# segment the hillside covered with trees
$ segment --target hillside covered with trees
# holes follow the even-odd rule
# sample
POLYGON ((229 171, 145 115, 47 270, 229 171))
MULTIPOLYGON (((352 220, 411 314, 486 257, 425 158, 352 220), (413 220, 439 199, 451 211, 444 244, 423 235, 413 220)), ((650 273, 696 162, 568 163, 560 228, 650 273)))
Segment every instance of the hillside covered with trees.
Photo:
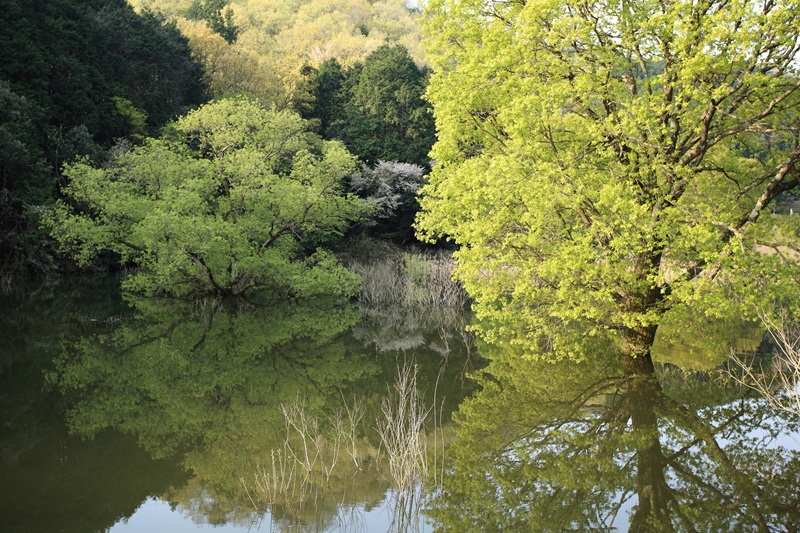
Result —
POLYGON ((192 58, 188 42, 174 24, 151 12, 137 13, 123 0, 104 1, 82 0, 40 0, 29 2, 8 0, 0 12, 0 137, 0 270, 5 274, 26 270, 40 273, 49 269, 51 261, 38 228, 36 212, 59 194, 59 187, 64 184, 60 169, 63 163, 83 156, 100 163, 104 151, 121 138, 135 139, 143 135, 156 133, 166 122, 206 100, 201 64, 192 58))
MULTIPOLYGON (((414 192, 422 185, 429 163, 427 154, 435 139, 432 111, 423 98, 429 75, 420 50, 419 13, 400 2, 227 2, 223 0, 110 2, 91 0, 62 0, 27 3, 12 0, 0 15, 0 21, 7 30, 0 37, 0 233, 1 273, 6 277, 21 274, 43 274, 68 265, 41 224, 54 201, 64 201, 79 213, 88 213, 74 186, 75 162, 90 168, 112 168, 128 151, 179 131, 172 122, 209 100, 246 99, 267 109, 294 114, 316 151, 323 141, 339 140, 355 158, 350 174, 337 176, 342 193, 353 194, 373 206, 371 221, 362 221, 361 229, 403 240, 413 238, 411 223, 417 206, 414 192)), ((94 254, 91 265, 122 266, 126 255, 108 251, 94 254)))
POLYGON ((406 0, 386 0, 371 2, 364 0, 130 0, 137 9, 158 12, 174 21, 189 39, 195 56, 206 66, 206 80, 213 96, 244 93, 265 103, 274 104, 282 109, 309 100, 308 66, 317 68, 326 60, 335 59, 346 68, 365 60, 368 55, 383 45, 403 45, 419 67, 425 66, 421 44, 420 11, 406 7, 406 0))

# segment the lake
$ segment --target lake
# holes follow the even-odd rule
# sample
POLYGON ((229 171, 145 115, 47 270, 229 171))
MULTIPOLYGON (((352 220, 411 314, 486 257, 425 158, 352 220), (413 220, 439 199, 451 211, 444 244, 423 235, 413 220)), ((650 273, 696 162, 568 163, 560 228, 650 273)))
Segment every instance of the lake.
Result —
POLYGON ((483 344, 464 329, 470 319, 467 313, 432 313, 322 301, 247 305, 239 303, 123 299, 112 276, 25 287, 0 295, 0 418, 0 532, 272 531, 795 531, 800 529, 800 421, 725 380, 724 375, 660 364, 656 379, 630 379, 620 374, 613 342, 595 341, 587 361, 551 363, 520 355, 513 344, 483 344))

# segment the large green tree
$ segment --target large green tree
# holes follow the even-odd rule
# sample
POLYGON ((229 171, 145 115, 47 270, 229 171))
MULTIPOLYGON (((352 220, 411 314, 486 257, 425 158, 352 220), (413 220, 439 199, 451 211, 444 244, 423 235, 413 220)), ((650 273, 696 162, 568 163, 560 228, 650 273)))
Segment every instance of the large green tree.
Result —
POLYGON ((317 69, 309 67, 305 70, 309 76, 309 94, 312 101, 306 104, 300 111, 302 115, 314 123, 320 133, 325 135, 333 123, 337 120, 340 109, 344 103, 342 88, 345 82, 345 71, 335 57, 322 62, 317 69))
POLYGON ((356 288, 359 280, 319 247, 342 234, 367 208, 362 200, 343 193, 342 179, 355 169, 356 160, 338 141, 322 141, 306 131, 306 122, 294 113, 269 111, 250 100, 224 100, 204 106, 176 121, 170 139, 149 139, 144 145, 121 153, 109 164, 99 169, 81 162, 64 168, 70 184, 64 189, 69 198, 51 211, 48 221, 54 237, 83 264, 90 263, 103 251, 118 253, 122 262, 136 265, 140 269, 124 283, 127 288, 141 293, 179 296, 201 294, 241 295, 261 288, 297 296, 327 293, 350 295, 356 288))
POLYGON ((764 298, 797 296, 798 227, 794 217, 769 214, 768 207, 780 193, 797 188, 800 177, 797 107, 799 101, 800 7, 797 1, 711 0, 639 1, 635 2, 432 0, 428 5, 429 54, 436 70, 428 92, 435 109, 438 137, 432 155, 438 164, 423 194, 419 229, 428 239, 446 235, 460 244, 458 274, 474 298, 489 337, 498 332, 513 332, 522 342, 552 348, 546 357, 570 356, 561 333, 579 327, 588 335, 607 329, 621 332, 623 359, 628 373, 652 372, 650 350, 659 324, 668 312, 675 318, 691 309, 711 316, 745 314, 764 298))

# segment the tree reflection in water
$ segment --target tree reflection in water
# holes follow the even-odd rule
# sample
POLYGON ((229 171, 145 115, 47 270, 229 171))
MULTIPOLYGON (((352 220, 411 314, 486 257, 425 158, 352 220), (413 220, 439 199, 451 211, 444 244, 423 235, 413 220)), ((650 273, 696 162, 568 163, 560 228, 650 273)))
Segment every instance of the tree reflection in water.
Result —
MULTIPOLYGON (((387 504, 387 493, 393 485, 389 458, 377 429, 390 403, 385 403, 389 386, 403 367, 413 371, 413 393, 420 416, 433 413, 429 407, 437 404, 436 419, 418 420, 412 450, 421 450, 425 467, 430 453, 441 453, 443 404, 441 397, 454 406, 464 395, 454 374, 462 370, 469 353, 458 355, 454 346, 443 349, 452 335, 433 326, 413 334, 421 339, 419 345, 394 353, 410 355, 399 360, 374 339, 405 338, 409 333, 404 329, 374 337, 366 323, 350 334, 345 333, 363 317, 358 309, 346 303, 325 301, 284 303, 262 307, 215 301, 203 305, 160 300, 134 300, 134 315, 72 343, 57 362, 51 379, 70 400, 69 424, 72 431, 87 438, 109 429, 132 435, 154 457, 178 457, 193 477, 187 484, 160 496, 199 523, 253 525, 269 515, 271 531, 365 530, 363 512, 387 504)), ((396 531, 412 531, 422 522, 416 510, 401 508, 394 526, 396 531)), ((409 494, 418 499, 419 479, 413 476, 409 494)))
POLYGON ((428 502, 428 512, 441 531, 654 531, 797 531, 800 526, 800 457, 796 442, 785 438, 787 431, 798 435, 798 418, 771 409, 765 401, 738 395, 739 391, 709 378, 697 379, 668 369, 649 376, 625 376, 616 362, 620 359, 613 342, 595 342, 593 347, 580 347, 575 351, 585 356, 582 362, 549 363, 522 356, 509 346, 481 346, 482 352, 493 362, 477 376, 484 389, 460 406, 458 440, 449 451, 452 462, 440 492, 428 502), (795 446, 783 447, 787 439, 795 446))
MULTIPOLYGON (((89 438, 108 428, 132 435, 154 457, 182 457, 183 466, 195 475, 191 483, 162 496, 201 523, 246 523, 258 519, 242 485, 242 479, 252 479, 260 465, 270 465, 271 450, 282 450, 287 431, 280 406, 300 401, 319 417, 334 416, 326 407, 331 398, 341 401, 343 390, 356 381, 374 375, 379 367, 362 352, 353 352, 340 335, 360 319, 360 312, 348 303, 321 301, 255 307, 237 302, 210 301, 206 304, 134 299, 135 316, 124 319, 118 328, 83 337, 65 351, 52 378, 75 406, 68 413, 71 431, 89 438)), ((318 501, 320 514, 296 516, 278 511, 277 520, 292 519, 316 523, 335 519, 335 502, 318 501)), ((347 497, 377 501, 386 489, 367 494, 348 492, 347 497)))

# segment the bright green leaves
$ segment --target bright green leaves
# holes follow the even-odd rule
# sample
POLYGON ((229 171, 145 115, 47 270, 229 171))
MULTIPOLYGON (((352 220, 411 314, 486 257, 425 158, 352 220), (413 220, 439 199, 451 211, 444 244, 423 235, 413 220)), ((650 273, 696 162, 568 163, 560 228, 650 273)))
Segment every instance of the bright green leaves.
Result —
MULTIPOLYGON (((796 141, 797 61, 800 24, 786 18, 787 9, 799 11, 795 2, 762 5, 746 0, 733 2, 605 2, 598 4, 547 1, 505 2, 439 0, 428 3, 431 62, 437 67, 427 94, 434 106, 439 140, 431 153, 437 164, 422 192, 419 232, 429 239, 448 237, 460 245, 458 275, 477 302, 477 311, 490 335, 509 330, 526 340, 556 337, 571 324, 581 324, 592 334, 608 328, 638 337, 642 329, 654 329, 670 306, 687 304, 714 316, 752 313, 756 300, 788 296, 781 280, 797 277, 798 263, 787 254, 764 253, 764 246, 778 246, 759 226, 783 226, 789 217, 768 216, 765 209, 780 191, 798 187, 800 156, 796 141)), ((797 239, 779 244, 797 250, 797 239)))
POLYGON ((176 129, 188 135, 191 143, 197 145, 203 155, 217 160, 230 152, 235 153, 242 149, 251 149, 259 151, 259 158, 268 165, 274 165, 308 145, 312 138, 306 134, 306 123, 297 115, 288 111, 277 112, 267 111, 254 102, 246 99, 223 99, 198 111, 190 113, 176 122, 176 129))
POLYGON ((179 296, 202 293, 243 294, 263 287, 301 297, 330 292, 347 296, 355 290, 359 281, 325 252, 308 253, 342 235, 349 225, 367 211, 361 200, 342 194, 342 178, 355 169, 355 159, 337 142, 321 142, 305 131, 302 119, 293 113, 268 111, 248 100, 225 100, 206 106, 177 121, 170 141, 150 139, 145 145, 119 154, 107 168, 96 169, 84 164, 70 165, 64 172, 71 182, 65 191, 75 204, 60 203, 51 213, 49 225, 55 238, 83 264, 90 263, 100 251, 111 251, 140 269, 125 282, 128 289, 148 294, 163 293, 179 296))

